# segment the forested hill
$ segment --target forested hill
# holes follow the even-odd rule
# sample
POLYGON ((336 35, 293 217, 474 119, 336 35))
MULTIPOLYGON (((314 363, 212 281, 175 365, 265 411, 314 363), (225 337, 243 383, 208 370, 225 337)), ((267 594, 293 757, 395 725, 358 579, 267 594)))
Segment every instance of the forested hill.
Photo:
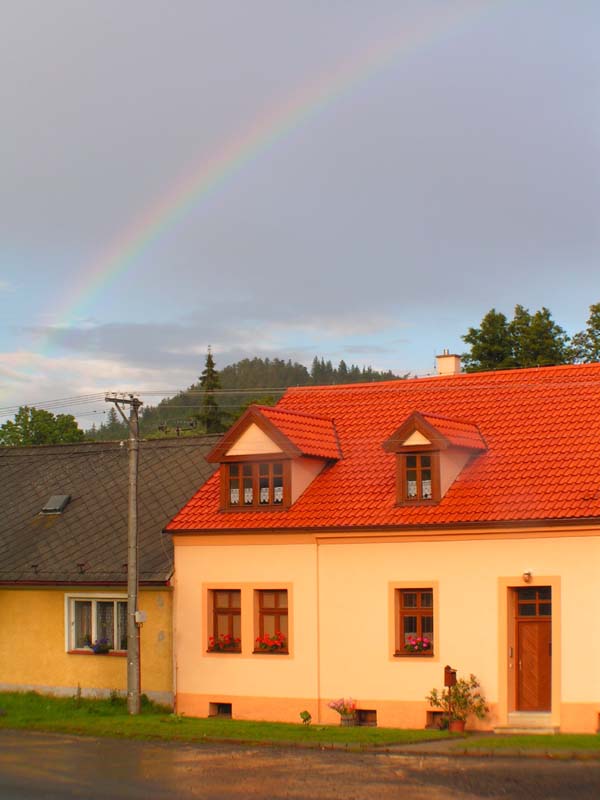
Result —
MULTIPOLYGON (((315 357, 310 370, 306 366, 290 360, 262 358, 245 359, 216 371, 221 391, 236 394, 214 394, 221 417, 221 428, 225 429, 252 403, 271 405, 275 403, 289 386, 324 385, 346 383, 371 382, 404 378, 391 372, 381 372, 368 367, 348 366, 342 359, 336 367, 329 361, 315 357)), ((154 436, 204 432, 201 410, 204 392, 199 381, 172 397, 162 401, 156 406, 143 406, 140 424, 142 436, 154 436)), ((124 427, 115 416, 111 416, 104 425, 85 433, 87 439, 114 439, 125 435, 124 427)))

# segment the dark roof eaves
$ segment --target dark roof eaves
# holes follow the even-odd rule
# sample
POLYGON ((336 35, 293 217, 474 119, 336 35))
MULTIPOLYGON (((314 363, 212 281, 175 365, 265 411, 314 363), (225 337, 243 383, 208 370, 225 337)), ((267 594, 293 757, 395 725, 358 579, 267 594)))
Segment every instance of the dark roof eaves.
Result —
POLYGON ((314 533, 343 533, 378 532, 410 534, 411 531, 419 532, 423 531, 475 529, 479 528, 483 530, 528 527, 551 527, 587 525, 600 526, 600 516, 589 517, 541 518, 506 520, 491 520, 487 521, 475 520, 446 523, 412 523, 404 525, 394 524, 384 525, 380 524, 351 526, 316 526, 304 525, 296 527, 258 528, 215 528, 163 530, 163 533, 178 535, 216 535, 265 534, 274 535, 283 533, 298 534, 303 532, 314 533))

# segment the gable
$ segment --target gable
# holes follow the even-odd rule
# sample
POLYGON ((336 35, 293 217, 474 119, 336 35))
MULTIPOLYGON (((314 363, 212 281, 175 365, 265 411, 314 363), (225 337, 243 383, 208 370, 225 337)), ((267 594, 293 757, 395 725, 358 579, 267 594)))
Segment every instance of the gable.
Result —
POLYGON ((225 454, 227 457, 252 455, 275 454, 280 454, 284 451, 272 440, 270 436, 255 423, 252 423, 249 427, 244 430, 231 446, 226 450, 225 454))
POLYGON ((424 436, 420 431, 416 430, 401 443, 401 446, 424 445, 431 445, 431 441, 424 436))

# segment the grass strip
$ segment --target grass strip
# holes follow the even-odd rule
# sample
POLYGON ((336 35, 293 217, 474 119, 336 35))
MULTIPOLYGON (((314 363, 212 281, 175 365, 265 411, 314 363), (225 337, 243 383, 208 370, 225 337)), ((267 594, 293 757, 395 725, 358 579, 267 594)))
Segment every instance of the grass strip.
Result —
POLYGON ((556 734, 537 735, 533 734, 483 736, 479 735, 452 744, 450 749, 459 749, 463 751, 504 751, 509 750, 532 751, 538 751, 546 753, 583 751, 596 752, 600 755, 600 736, 596 734, 556 734))
POLYGON ((35 692, 0 692, 0 728, 22 729, 70 734, 150 740, 189 742, 216 741, 234 741, 248 743, 270 743, 325 746, 331 745, 356 747, 354 748, 409 744, 449 738, 447 734, 441 731, 292 724, 245 721, 220 718, 199 719, 172 714, 169 710, 146 701, 142 705, 142 713, 138 716, 131 716, 127 713, 125 700, 120 697, 102 700, 77 697, 60 698, 41 695, 35 692))

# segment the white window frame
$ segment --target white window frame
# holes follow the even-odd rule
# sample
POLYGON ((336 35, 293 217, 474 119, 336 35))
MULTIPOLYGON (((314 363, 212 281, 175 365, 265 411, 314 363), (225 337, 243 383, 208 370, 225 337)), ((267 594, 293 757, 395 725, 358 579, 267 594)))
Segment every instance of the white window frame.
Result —
MULTIPOLYGON (((123 602, 127 603, 127 595, 123 593, 104 593, 84 592, 65 594, 65 607, 64 611, 65 627, 65 648, 66 652, 81 650, 82 648, 75 648, 75 601, 88 601, 92 602, 92 642, 97 641, 97 617, 95 605, 97 601, 110 602, 123 602)), ((110 652, 125 653, 126 649, 113 648, 110 652)), ((118 615, 114 614, 114 620, 118 619, 118 615)))

